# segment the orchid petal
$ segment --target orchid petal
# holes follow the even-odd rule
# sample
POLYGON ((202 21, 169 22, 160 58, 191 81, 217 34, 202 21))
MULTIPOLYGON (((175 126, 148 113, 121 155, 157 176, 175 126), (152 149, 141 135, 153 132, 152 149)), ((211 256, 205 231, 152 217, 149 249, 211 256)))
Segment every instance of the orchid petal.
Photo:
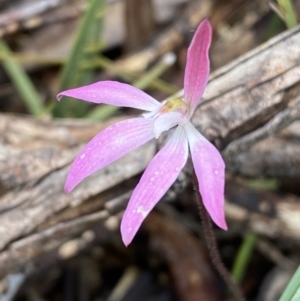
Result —
POLYGON ((127 246, 132 240, 143 221, 156 204, 163 196, 177 178, 180 172, 186 163, 188 156, 188 145, 186 136, 183 127, 179 126, 175 131, 171 138, 164 147, 160 150, 149 164, 140 181, 134 191, 131 197, 123 217, 121 224, 121 230, 123 242, 127 246))
POLYGON ((224 195, 225 173, 225 164, 218 150, 203 136, 199 133, 193 125, 189 122, 185 126, 190 148, 190 150, 194 167, 198 180, 200 193, 205 207, 214 222, 222 229, 227 230, 227 227, 224 214, 224 195))
POLYGON ((133 118, 131 119, 125 120, 112 125, 105 129, 92 139, 78 155, 71 166, 65 185, 65 192, 69 192, 85 178, 100 169, 118 159, 127 153, 151 140, 154 136, 152 128, 152 121, 144 118, 133 118))
POLYGON ((203 95, 208 79, 210 67, 209 58, 208 53, 211 41, 212 34, 212 30, 210 24, 208 20, 204 20, 199 26, 188 49, 184 80, 184 97, 185 101, 189 104, 192 112, 193 112, 199 103, 202 95, 203 95))
POLYGON ((117 106, 130 107, 139 109, 147 111, 151 111, 156 109, 162 105, 159 102, 144 92, 130 85, 122 83, 115 81, 101 81, 96 83, 68 90, 62 92, 57 95, 57 99, 60 100, 63 96, 67 96, 83 100, 88 102, 106 104, 117 106))

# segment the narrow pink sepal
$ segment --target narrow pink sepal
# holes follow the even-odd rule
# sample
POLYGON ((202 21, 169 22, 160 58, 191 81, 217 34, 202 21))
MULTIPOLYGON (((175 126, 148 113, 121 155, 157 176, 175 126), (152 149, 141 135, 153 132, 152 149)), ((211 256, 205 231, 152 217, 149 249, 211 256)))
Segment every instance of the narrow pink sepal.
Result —
POLYGON ((64 91, 57 95, 57 99, 60 100, 63 96, 67 96, 83 100, 88 102, 106 104, 117 106, 128 107, 136 108, 147 111, 151 111, 157 109, 161 104, 156 100, 144 92, 130 85, 122 83, 115 81, 101 81, 96 83, 89 85, 64 91))
POLYGON ((70 168, 65 185, 65 192, 68 193, 85 178, 107 165, 118 159, 127 153, 136 148, 151 140, 154 136, 152 129, 152 121, 144 118, 134 118, 125 120, 112 125, 105 129, 92 139, 77 156, 70 168))
POLYGON ((187 140, 183 127, 179 126, 175 131, 171 138, 167 143, 156 155, 150 163, 147 168, 134 191, 125 210, 121 224, 121 232, 123 241, 126 246, 130 244, 143 221, 149 213, 170 187, 174 183, 183 167, 186 163, 188 156, 188 147, 187 140))
POLYGON ((190 106, 193 112, 198 105, 203 94, 207 83, 210 69, 210 65, 208 53, 211 42, 212 34, 212 29, 209 22, 206 18, 198 27, 196 31, 192 41, 189 47, 187 55, 187 61, 185 70, 184 83, 184 99, 190 106))
POLYGON ((227 225, 225 220, 224 203, 225 170, 225 164, 218 150, 205 138, 199 133, 191 123, 188 123, 185 127, 187 132, 191 155, 194 167, 198 180, 199 188, 203 203, 214 222, 222 229, 227 230, 227 225))

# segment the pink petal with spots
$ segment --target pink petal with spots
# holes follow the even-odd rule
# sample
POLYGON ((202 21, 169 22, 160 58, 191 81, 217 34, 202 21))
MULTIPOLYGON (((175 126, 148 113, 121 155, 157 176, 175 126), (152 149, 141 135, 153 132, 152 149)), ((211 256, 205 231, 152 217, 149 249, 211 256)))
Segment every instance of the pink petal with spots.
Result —
POLYGON ((121 232, 123 241, 126 246, 130 243, 138 230, 142 222, 157 203, 160 200, 177 178, 180 172, 186 163, 188 156, 188 146, 186 136, 182 126, 179 126, 175 131, 171 138, 164 147, 156 155, 150 163, 139 182, 132 195, 123 216, 121 224, 121 232))
POLYGON ((85 178, 107 165, 123 156, 127 153, 151 140, 154 136, 152 129, 152 121, 144 118, 134 118, 132 119, 125 120, 112 125, 101 132, 90 141, 78 155, 71 166, 65 185, 65 192, 68 193, 85 178))
POLYGON ((191 43, 188 50, 186 68, 185 67, 184 86, 184 99, 190 106, 193 112, 198 105, 203 94, 207 83, 210 69, 210 65, 208 53, 211 42, 212 34, 212 29, 208 20, 204 20, 198 27, 191 43))
POLYGON ((205 138, 201 135, 191 123, 188 123, 185 127, 188 138, 192 159, 197 178, 198 178, 199 188, 203 203, 206 209, 215 223, 222 229, 227 230, 227 225, 225 220, 224 205, 224 196, 225 174, 225 164, 218 150, 205 138))
POLYGON ((96 83, 89 85, 64 91, 57 95, 57 99, 60 100, 64 96, 71 97, 94 103, 108 104, 110 105, 135 108, 147 111, 151 111, 156 109, 162 105, 159 102, 144 92, 130 85, 122 83, 115 81, 101 81, 96 83))

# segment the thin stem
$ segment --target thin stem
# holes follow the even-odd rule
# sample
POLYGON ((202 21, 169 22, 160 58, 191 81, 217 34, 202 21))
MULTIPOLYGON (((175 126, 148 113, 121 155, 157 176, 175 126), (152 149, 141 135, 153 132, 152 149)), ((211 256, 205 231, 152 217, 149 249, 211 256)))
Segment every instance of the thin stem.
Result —
POLYGON ((210 217, 203 204, 199 191, 198 179, 197 178, 194 169, 193 171, 193 178, 194 188, 199 207, 199 213, 201 217, 203 229, 209 252, 210 257, 214 266, 220 275, 226 283, 232 292, 236 301, 246 301, 240 288, 231 276, 229 272, 223 263, 219 252, 217 243, 215 235, 212 227, 212 223, 210 217))
POLYGON ((232 276, 238 284, 242 282, 245 272, 256 245, 258 239, 258 235, 254 232, 249 232, 245 237, 242 244, 239 249, 238 253, 235 259, 234 265, 232 271, 232 276))

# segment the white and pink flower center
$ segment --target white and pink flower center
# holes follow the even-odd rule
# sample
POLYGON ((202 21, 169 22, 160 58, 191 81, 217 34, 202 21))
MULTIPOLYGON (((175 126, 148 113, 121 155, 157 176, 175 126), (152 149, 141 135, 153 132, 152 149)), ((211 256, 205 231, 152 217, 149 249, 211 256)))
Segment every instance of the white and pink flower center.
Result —
POLYGON ((161 106, 156 110, 152 112, 143 114, 145 118, 153 118, 153 129, 155 137, 158 138, 162 132, 166 131, 173 127, 177 125, 184 125, 190 119, 189 108, 187 104, 183 99, 179 98, 173 98, 163 102, 161 106))

